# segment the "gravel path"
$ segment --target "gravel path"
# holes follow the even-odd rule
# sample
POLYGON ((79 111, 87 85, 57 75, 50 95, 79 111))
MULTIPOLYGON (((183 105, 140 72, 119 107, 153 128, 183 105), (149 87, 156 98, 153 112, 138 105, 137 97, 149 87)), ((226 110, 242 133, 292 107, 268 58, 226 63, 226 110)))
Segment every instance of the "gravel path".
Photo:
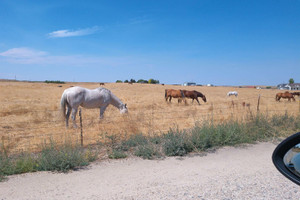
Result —
POLYGON ((261 143, 244 147, 225 147, 213 153, 209 153, 205 156, 189 156, 181 158, 167 158, 163 160, 143 160, 138 158, 134 158, 119 160, 111 160, 94 163, 86 169, 72 172, 66 174, 46 172, 42 172, 11 176, 7 181, 0 183, 0 199, 71 199, 109 199, 158 199, 220 199, 224 200, 235 199, 270 199, 274 200, 293 199, 300 199, 300 191, 298 186, 287 179, 276 170, 271 161, 271 155, 275 147, 273 143, 261 143))

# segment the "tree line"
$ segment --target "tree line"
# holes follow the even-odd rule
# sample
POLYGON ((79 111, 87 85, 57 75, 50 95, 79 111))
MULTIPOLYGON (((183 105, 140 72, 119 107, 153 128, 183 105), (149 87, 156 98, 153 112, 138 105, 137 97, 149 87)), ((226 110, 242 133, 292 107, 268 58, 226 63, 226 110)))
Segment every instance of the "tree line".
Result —
MULTIPOLYGON (((137 81, 134 79, 127 80, 127 78, 124 82, 124 83, 141 83, 154 84, 158 84, 160 83, 159 80, 157 80, 150 78, 152 79, 147 80, 143 79, 140 79, 137 81)), ((122 80, 117 80, 116 83, 123 83, 123 82, 122 80)))

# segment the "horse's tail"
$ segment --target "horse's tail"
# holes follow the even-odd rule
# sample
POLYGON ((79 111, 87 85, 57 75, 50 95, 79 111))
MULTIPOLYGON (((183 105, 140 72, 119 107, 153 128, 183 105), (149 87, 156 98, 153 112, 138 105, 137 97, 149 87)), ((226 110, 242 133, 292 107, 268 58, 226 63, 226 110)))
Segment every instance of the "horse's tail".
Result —
POLYGON ((62 95, 60 104, 61 106, 61 111, 62 115, 64 118, 65 120, 66 116, 66 111, 67 97, 66 93, 64 92, 62 95))
POLYGON ((183 90, 180 90, 180 91, 182 98, 186 98, 185 97, 183 90))
POLYGON ((167 102, 167 93, 168 89, 165 89, 165 98, 167 102))

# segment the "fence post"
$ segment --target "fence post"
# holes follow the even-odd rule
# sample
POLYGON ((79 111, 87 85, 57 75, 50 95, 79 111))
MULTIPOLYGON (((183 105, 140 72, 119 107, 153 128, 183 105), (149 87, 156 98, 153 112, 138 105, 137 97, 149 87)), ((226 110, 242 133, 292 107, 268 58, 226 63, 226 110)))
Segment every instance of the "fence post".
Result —
POLYGON ((259 112, 260 97, 261 95, 259 93, 258 99, 257 108, 257 112, 259 112))
POLYGON ((82 116, 81 107, 79 110, 80 123, 81 135, 80 133, 81 142, 81 146, 83 146, 83 133, 82 120, 82 116))
POLYGON ((298 96, 299 106, 299 115, 300 113, 300 96, 298 96))
POLYGON ((212 115, 211 113, 212 117, 212 123, 214 123, 214 110, 213 101, 211 104, 211 109, 212 107, 211 111, 212 109, 212 115))

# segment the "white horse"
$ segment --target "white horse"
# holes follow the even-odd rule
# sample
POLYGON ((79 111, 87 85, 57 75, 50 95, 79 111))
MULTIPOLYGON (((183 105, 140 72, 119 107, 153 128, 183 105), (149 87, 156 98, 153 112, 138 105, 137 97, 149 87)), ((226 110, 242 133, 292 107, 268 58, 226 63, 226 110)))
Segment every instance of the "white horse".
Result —
POLYGON ((72 110, 73 125, 76 129, 77 126, 75 121, 77 112, 79 106, 86 108, 100 108, 100 119, 102 119, 105 111, 108 105, 111 104, 119 109, 121 114, 129 112, 126 106, 127 105, 122 103, 120 99, 114 95, 111 91, 105 88, 100 87, 92 90, 76 86, 76 87, 69 88, 64 91, 61 98, 61 109, 66 122, 66 127, 68 127, 68 122, 71 111, 72 110), (67 107, 67 112, 65 111, 67 107))
POLYGON ((231 91, 227 93, 227 96, 235 95, 237 97, 238 96, 238 92, 236 91, 231 91))

